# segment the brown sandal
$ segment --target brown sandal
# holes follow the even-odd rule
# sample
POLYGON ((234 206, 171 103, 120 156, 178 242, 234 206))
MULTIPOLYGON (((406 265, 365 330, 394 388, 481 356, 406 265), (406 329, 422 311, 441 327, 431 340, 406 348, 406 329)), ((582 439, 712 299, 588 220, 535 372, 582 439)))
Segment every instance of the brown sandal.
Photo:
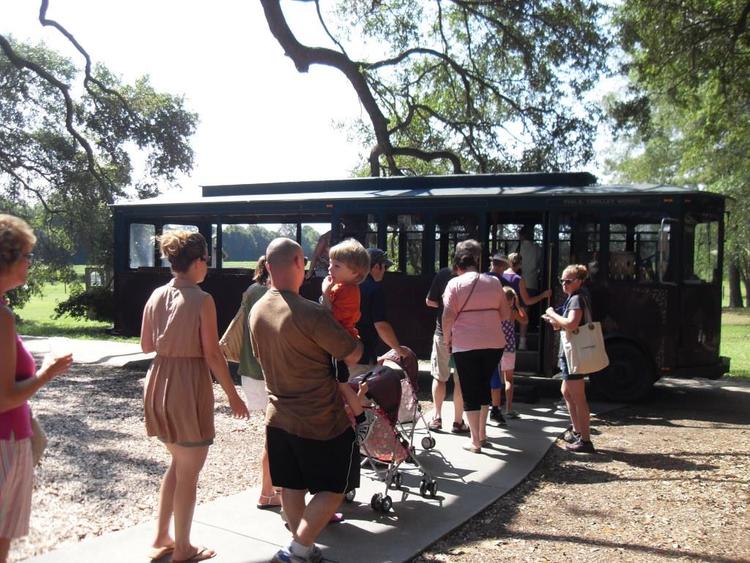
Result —
POLYGON ((454 422, 452 426, 451 432, 458 434, 465 434, 470 432, 470 430, 463 420, 460 422, 454 422))

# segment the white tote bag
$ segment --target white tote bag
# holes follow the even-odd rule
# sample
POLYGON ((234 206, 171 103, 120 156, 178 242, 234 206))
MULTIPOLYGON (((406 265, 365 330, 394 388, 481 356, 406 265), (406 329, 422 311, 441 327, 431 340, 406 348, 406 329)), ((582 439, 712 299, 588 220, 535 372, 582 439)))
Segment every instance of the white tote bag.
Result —
POLYGON ((561 343, 570 374, 591 374, 602 370, 610 364, 606 351, 600 322, 593 322, 588 304, 582 297, 584 305, 584 322, 574 331, 560 331, 561 343))

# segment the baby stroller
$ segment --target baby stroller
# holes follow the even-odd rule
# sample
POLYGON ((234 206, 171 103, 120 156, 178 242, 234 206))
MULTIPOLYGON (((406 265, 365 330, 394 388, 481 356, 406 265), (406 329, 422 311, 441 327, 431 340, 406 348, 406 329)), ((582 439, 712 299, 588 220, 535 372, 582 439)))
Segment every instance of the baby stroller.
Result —
MULTIPOLYGON (((421 476, 419 491, 424 498, 435 498, 438 489, 436 480, 422 465, 416 457, 413 441, 417 421, 421 416, 416 394, 417 368, 416 355, 402 359, 392 350, 384 358, 383 364, 364 374, 353 378, 350 384, 357 391, 361 383, 367 382, 367 398, 371 400, 375 419, 367 439, 361 445, 361 451, 365 458, 365 463, 385 485, 384 492, 373 495, 370 504, 374 511, 387 512, 392 508, 392 500, 388 493, 391 489, 402 489, 402 464, 408 461, 421 476)), ((427 434, 421 441, 423 449, 431 449, 436 444, 425 423, 427 434)), ((354 498, 355 491, 350 491, 346 498, 351 502, 354 498)))
POLYGON ((410 449, 411 453, 415 454, 415 448, 413 444, 417 424, 421 422, 422 432, 427 434, 421 438, 421 445, 424 450, 432 449, 436 443, 422 412, 418 399, 418 362, 415 354, 410 348, 404 347, 409 354, 401 359, 396 351, 392 349, 381 358, 383 364, 402 369, 406 376, 401 381, 402 392, 398 415, 398 426, 400 431, 409 438, 410 449))

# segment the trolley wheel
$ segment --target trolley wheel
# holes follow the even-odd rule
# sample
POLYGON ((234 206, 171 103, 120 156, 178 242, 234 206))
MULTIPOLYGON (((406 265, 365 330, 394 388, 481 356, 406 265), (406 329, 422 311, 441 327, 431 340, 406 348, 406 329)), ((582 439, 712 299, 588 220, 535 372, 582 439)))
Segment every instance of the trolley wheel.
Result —
POLYGON ((420 493, 421 496, 426 497, 427 497, 428 489, 427 490, 428 484, 428 483, 424 478, 420 483, 419 489, 420 493))
POLYGON ((421 439, 421 444, 423 448, 423 449, 428 450, 433 448, 436 444, 436 443, 435 439, 431 436, 426 436, 421 439))
POLYGON ((384 513, 386 513, 390 511, 392 507, 392 500, 390 496, 387 495, 382 498, 380 505, 380 511, 384 513))
POLYGON ((356 494, 356 489, 353 489, 346 492, 344 499, 347 503, 351 503, 354 501, 356 494))
POLYGON ((426 489, 429 494, 430 497, 434 498, 437 496, 438 486, 437 481, 432 480, 434 481, 429 482, 427 485, 426 489))
POLYGON ((590 377, 590 384, 594 392, 608 400, 620 402, 631 402, 640 400, 649 394, 657 378, 656 369, 651 361, 637 346, 628 342, 615 340, 607 343, 606 348, 610 363, 608 367, 590 377))
POLYGON ((396 488, 397 489, 401 488, 402 482, 402 478, 401 474, 398 472, 393 475, 391 482, 392 487, 396 488))
POLYGON ((371 508, 376 511, 382 510, 381 509, 381 508, 383 500, 383 496, 381 493, 377 493, 375 494, 374 494, 371 500, 371 508))

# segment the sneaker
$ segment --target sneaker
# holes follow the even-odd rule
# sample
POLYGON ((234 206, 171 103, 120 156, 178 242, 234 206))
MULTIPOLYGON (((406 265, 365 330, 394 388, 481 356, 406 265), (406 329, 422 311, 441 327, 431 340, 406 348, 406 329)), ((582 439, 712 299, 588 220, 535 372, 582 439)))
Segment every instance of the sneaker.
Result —
POLYGON ((375 415, 371 409, 364 409, 365 421, 356 425, 355 430, 356 435, 358 443, 361 444, 365 443, 371 432, 373 428, 373 423, 375 420, 375 415))
POLYGON ((504 416, 508 419, 519 419, 520 417, 519 413, 517 411, 513 410, 508 410, 510 411, 506 411, 504 416))
POLYGON ((308 563, 312 560, 309 558, 300 557, 291 553, 288 549, 279 549, 276 553, 272 559, 271 558, 271 563, 308 563))
POLYGON ((277 552, 271 562, 272 563, 319 563, 323 561, 323 557, 322 550, 317 545, 313 545, 310 553, 307 558, 301 557, 294 554, 288 549, 282 549, 277 552))
POLYGON ((499 408, 493 407, 490 412, 489 418, 498 424, 498 425, 502 426, 506 426, 506 421, 501 412, 499 408))
POLYGON ((591 441, 578 440, 577 442, 570 444, 566 445, 566 450, 573 453, 595 453, 595 449, 591 441))
POLYGON ((565 432, 562 437, 563 441, 567 442, 569 444, 574 444, 580 440, 580 433, 576 432, 569 428, 565 432))

